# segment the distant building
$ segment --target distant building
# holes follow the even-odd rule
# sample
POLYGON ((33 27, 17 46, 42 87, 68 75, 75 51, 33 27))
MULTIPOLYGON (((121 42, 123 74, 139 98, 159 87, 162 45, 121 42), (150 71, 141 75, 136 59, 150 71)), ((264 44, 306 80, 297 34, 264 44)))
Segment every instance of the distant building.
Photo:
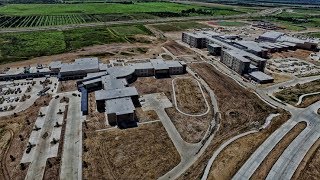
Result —
POLYGON ((261 41, 266 41, 276 43, 282 43, 280 44, 287 43, 291 43, 291 44, 287 46, 292 47, 294 43, 296 47, 299 48, 309 50, 317 50, 318 48, 318 42, 315 41, 310 39, 301 39, 289 36, 284 33, 280 32, 273 31, 269 31, 259 36, 258 40, 261 41))

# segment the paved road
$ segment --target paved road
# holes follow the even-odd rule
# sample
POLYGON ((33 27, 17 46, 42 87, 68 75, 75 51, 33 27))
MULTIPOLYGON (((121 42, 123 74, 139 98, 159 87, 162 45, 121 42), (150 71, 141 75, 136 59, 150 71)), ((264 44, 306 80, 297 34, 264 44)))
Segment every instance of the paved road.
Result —
POLYGON ((153 23, 162 23, 176 21, 200 20, 213 20, 230 19, 245 18, 263 16, 272 15, 276 13, 282 12, 282 8, 273 8, 261 11, 260 11, 254 14, 242 14, 238 15, 222 16, 207 16, 185 17, 163 18, 155 19, 141 20, 119 21, 107 22, 91 23, 85 24, 65 25, 61 26, 39 27, 17 28, 8 28, 0 29, 0 33, 21 32, 41 31, 54 30, 65 30, 83 27, 107 26, 113 25, 128 24, 153 23))
POLYGON ((82 180, 82 121, 85 119, 81 115, 80 102, 81 98, 70 95, 68 95, 69 99, 68 113, 67 116, 65 133, 63 149, 62 160, 60 175, 61 180, 82 180))
POLYGON ((302 121, 308 122, 308 126, 300 133, 298 137, 294 139, 290 145, 288 146, 280 157, 275 163, 267 177, 268 180, 277 179, 291 179, 295 171, 306 154, 313 144, 317 141, 320 136, 320 116, 316 113, 320 106, 320 101, 310 106, 305 110, 303 112, 298 118, 302 121))
MULTIPOLYGON (((283 137, 299 122, 304 121, 308 122, 307 128, 303 132, 299 134, 293 142, 292 142, 281 156, 270 172, 270 178, 280 174, 282 176, 286 173, 285 177, 292 176, 294 172, 303 158, 303 153, 306 153, 319 136, 318 130, 317 130, 320 123, 319 116, 314 112, 316 108, 320 108, 320 101, 311 106, 305 109, 300 109, 290 106, 282 104, 272 99, 268 96, 266 96, 266 93, 273 93, 271 92, 277 90, 280 85, 276 85, 268 88, 266 88, 266 92, 260 89, 258 92, 261 97, 273 104, 284 109, 288 110, 292 114, 292 118, 290 119, 272 134, 250 157, 232 179, 249 179, 253 174, 265 158, 283 137), (295 158, 295 154, 297 154, 297 152, 301 153, 299 158, 295 158), (290 162, 292 157, 296 162, 290 162), (296 151, 291 152, 293 147, 296 151), (288 163, 285 165, 281 164, 283 163, 288 163)), ((300 80, 295 80, 291 82, 283 83, 281 85, 291 85, 295 83, 301 82, 305 82, 310 80, 313 78, 307 78, 300 80)))

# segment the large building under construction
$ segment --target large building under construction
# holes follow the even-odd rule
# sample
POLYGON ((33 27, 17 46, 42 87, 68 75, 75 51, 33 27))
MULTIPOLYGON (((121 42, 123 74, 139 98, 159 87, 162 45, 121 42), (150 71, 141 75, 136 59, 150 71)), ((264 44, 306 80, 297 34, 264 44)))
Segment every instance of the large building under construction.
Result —
POLYGON ((251 79, 261 83, 265 83, 274 81, 272 77, 264 73, 264 71, 269 53, 285 51, 290 50, 294 50, 298 48, 313 50, 317 50, 317 43, 310 40, 303 40, 285 35, 284 33, 276 32, 268 32, 260 36, 257 41, 249 41, 243 40, 239 37, 234 35, 221 35, 215 32, 209 31, 198 31, 196 32, 186 32, 182 33, 182 41, 194 48, 207 48, 210 54, 217 56, 221 55, 220 61, 234 71, 242 75, 248 75, 251 79), (255 71, 261 71, 258 73, 251 73, 255 71))

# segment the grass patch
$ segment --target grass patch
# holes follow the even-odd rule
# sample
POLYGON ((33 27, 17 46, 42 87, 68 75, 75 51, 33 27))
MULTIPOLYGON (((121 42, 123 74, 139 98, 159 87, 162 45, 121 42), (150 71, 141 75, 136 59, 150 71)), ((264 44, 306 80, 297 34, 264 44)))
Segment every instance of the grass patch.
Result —
POLYGON ((320 80, 316 80, 303 84, 298 84, 294 86, 275 93, 275 97, 284 102, 294 105, 298 102, 299 98, 301 95, 310 93, 319 92, 320 90, 320 80))
POLYGON ((220 21, 219 20, 218 25, 223 26, 240 26, 238 27, 246 25, 246 23, 233 21, 220 21))
POLYGON ((201 6, 190 5, 186 5, 174 3, 166 2, 151 2, 149 3, 138 3, 130 4, 108 3, 93 3, 71 4, 11 4, 0 7, 0 13, 7 15, 20 15, 18 16, 25 15, 56 15, 75 14, 79 13, 92 14, 102 14, 109 13, 107 14, 116 13, 127 13, 150 12, 181 12, 182 10, 186 10, 192 8, 198 8, 201 6))
POLYGON ((4 63, 28 59, 34 57, 57 54, 74 50, 84 47, 94 45, 113 43, 124 42, 134 42, 135 38, 130 38, 138 34, 150 35, 152 34, 149 30, 142 25, 130 25, 126 26, 99 27, 93 28, 82 28, 70 30, 62 31, 44 31, 34 32, 16 33, 0 34, 0 62, 4 63))
POLYGON ((166 23, 151 25, 154 27, 160 30, 160 31, 167 32, 176 31, 180 31, 188 29, 193 29, 206 28, 210 28, 209 26, 195 22, 173 22, 171 23, 166 23))
POLYGON ((36 56, 41 56, 60 53, 66 49, 66 43, 62 32, 30 32, 26 33, 16 33, 0 34, 0 62, 3 63, 9 61, 21 60, 36 56))

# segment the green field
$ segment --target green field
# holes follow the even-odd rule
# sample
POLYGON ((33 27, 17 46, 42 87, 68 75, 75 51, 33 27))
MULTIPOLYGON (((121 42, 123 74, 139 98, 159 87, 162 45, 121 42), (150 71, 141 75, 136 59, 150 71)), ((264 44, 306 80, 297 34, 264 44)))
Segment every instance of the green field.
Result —
POLYGON ((264 19, 265 20, 270 21, 276 23, 281 26, 289 30, 298 31, 305 30, 308 28, 319 28, 320 26, 320 16, 318 15, 311 15, 307 13, 305 14, 301 13, 287 12, 283 12, 280 14, 275 16, 271 16, 264 19))
POLYGON ((221 26, 242 26, 246 25, 246 23, 233 21, 219 21, 217 24, 221 26))
POLYGON ((15 61, 24 60, 34 57, 56 54, 78 49, 87 46, 101 44, 105 44, 117 42, 128 42, 132 41, 132 36, 138 34, 152 35, 152 33, 142 25, 132 25, 128 26, 117 26, 107 27, 85 28, 76 29, 64 31, 40 31, 36 32, 16 33, 9 33, 0 35, 0 60, 1 64, 3 63, 15 61), (121 32, 120 29, 124 29, 121 32))
POLYGON ((176 31, 180 31, 188 29, 195 29, 206 28, 210 28, 210 26, 209 26, 195 22, 191 21, 192 22, 178 22, 164 23, 151 25, 154 27, 160 30, 160 31, 167 32, 176 31))
POLYGON ((309 33, 305 34, 306 36, 316 38, 320 38, 320 32, 312 32, 314 33, 309 33))
POLYGON ((220 15, 231 15, 247 13, 247 9, 234 9, 230 7, 223 7, 219 6, 215 7, 207 7, 195 5, 191 5, 165 2, 152 2, 148 3, 121 4, 111 3, 91 3, 69 4, 11 4, 0 6, 0 28, 34 27, 43 26, 52 26, 72 24, 95 23, 100 22, 123 21, 172 17, 180 17, 220 15))
POLYGON ((184 5, 175 3, 163 2, 152 2, 148 3, 123 4, 109 3, 93 3, 71 4, 10 4, 5 6, 1 6, 0 9, 1 14, 8 15, 24 16, 37 15, 56 15, 79 14, 105 14, 128 13, 151 12, 181 12, 182 10, 186 10, 192 8, 198 8, 201 6, 188 5, 184 5))

